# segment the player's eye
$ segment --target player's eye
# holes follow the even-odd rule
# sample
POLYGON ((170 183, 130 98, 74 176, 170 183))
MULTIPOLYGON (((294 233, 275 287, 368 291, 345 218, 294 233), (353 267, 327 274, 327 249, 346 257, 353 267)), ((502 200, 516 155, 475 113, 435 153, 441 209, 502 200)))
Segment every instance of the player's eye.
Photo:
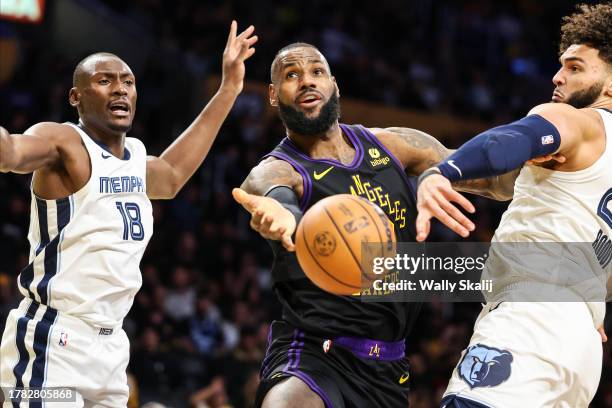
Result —
POLYGON ((320 68, 317 68, 314 70, 314 74, 318 75, 322 75, 324 72, 324 70, 320 68))
POLYGON ((287 73, 286 76, 287 79, 293 78, 297 78, 298 76, 297 72, 291 71, 287 73))
POLYGON ((135 83, 134 82, 133 80, 125 80, 124 83, 125 84, 129 86, 131 86, 135 83))
POLYGON ((570 65, 570 70, 573 72, 578 72, 580 69, 580 67, 576 65, 572 65, 571 67, 570 65))
POLYGON ((101 85, 105 85, 110 84, 110 81, 107 79, 101 79, 97 82, 101 85))

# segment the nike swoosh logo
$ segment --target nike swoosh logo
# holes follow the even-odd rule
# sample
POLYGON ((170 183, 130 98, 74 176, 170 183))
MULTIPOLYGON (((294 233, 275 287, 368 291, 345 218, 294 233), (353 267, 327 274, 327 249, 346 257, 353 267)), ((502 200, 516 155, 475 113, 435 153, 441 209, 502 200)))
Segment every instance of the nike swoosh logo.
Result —
POLYGON ((313 174, 315 180, 319 180, 321 179, 335 167, 333 166, 330 167, 321 173, 317 173, 316 170, 313 174))
POLYGON ((401 376, 399 380, 399 384, 403 384, 408 380, 409 376, 409 374, 405 374, 401 376))
POLYGON ((450 166, 457 170, 460 176, 461 177, 462 177, 462 173, 459 167, 455 165, 455 164, 454 160, 449 160, 448 163, 450 166))
POLYGON ((111 157, 111 155, 106 155, 103 153, 101 153, 101 155, 103 159, 107 159, 111 157))

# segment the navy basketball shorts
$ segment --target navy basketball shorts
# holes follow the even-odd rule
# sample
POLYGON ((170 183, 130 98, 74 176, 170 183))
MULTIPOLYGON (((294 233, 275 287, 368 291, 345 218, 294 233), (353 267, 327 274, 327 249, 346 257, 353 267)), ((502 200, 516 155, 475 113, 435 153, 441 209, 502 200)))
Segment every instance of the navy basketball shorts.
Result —
POLYGON ((400 407, 404 408, 408 405, 409 365, 405 355, 405 341, 387 342, 351 337, 324 338, 308 334, 283 321, 274 321, 271 326, 268 339, 268 347, 260 372, 261 381, 256 398, 256 407, 261 407, 267 393, 278 383, 291 376, 297 377, 322 399, 326 408, 361 407, 400 407))

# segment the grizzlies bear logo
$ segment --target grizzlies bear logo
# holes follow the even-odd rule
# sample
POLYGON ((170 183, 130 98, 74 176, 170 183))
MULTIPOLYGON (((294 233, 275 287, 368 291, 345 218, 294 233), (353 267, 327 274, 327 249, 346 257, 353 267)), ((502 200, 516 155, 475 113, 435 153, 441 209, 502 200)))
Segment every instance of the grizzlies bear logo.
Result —
POLYGON ((496 386, 507 380, 510 376, 511 372, 511 364, 513 360, 512 354, 506 350, 502 350, 480 344, 469 347, 458 367, 458 372, 461 378, 470 385, 471 388, 482 387, 491 387, 496 386))

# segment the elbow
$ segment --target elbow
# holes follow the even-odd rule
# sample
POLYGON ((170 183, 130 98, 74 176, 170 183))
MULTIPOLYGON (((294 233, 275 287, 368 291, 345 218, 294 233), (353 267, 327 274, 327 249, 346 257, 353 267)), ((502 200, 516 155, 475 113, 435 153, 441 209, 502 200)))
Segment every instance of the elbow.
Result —
POLYGON ((501 192, 503 193, 498 193, 492 194, 491 198, 496 201, 505 202, 505 201, 509 201, 513 199, 513 192, 508 193, 506 192, 501 192))
POLYGON ((0 127, 0 172, 5 173, 9 172, 14 169, 14 165, 10 162, 11 158, 14 162, 15 156, 12 148, 12 144, 8 132, 4 128, 0 127))
POLYGON ((169 185, 168 192, 165 198, 168 199, 172 199, 176 198, 176 197, 184 185, 186 183, 182 183, 178 181, 176 177, 175 177, 169 185))

